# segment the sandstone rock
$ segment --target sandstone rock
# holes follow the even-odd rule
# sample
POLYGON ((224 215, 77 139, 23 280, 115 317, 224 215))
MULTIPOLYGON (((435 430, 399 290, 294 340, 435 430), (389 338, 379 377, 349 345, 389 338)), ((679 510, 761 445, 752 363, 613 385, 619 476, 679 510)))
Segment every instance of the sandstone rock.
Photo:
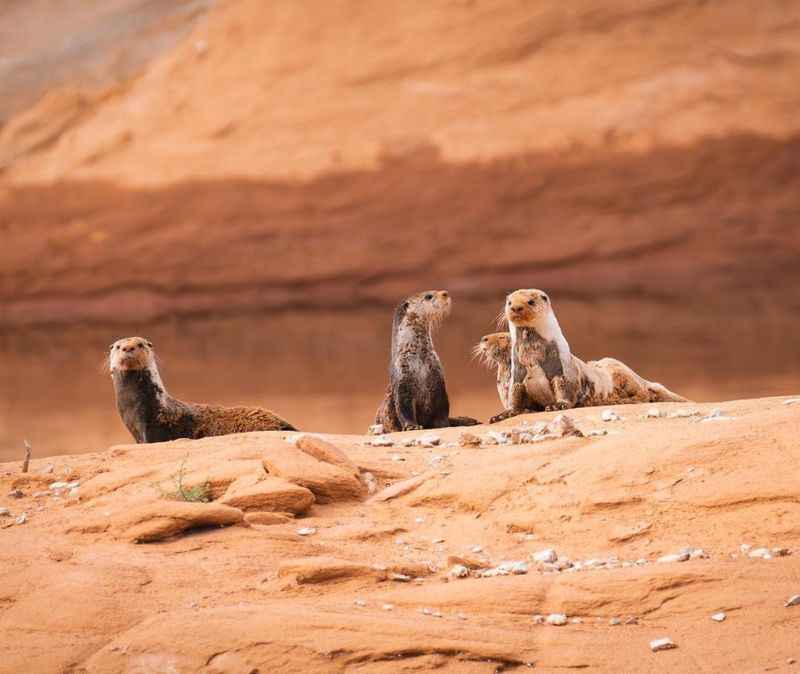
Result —
POLYGON ((370 500, 372 502, 382 502, 408 494, 425 482, 429 477, 425 475, 421 475, 397 482, 385 488, 374 495, 370 500))
POLYGON ((257 511, 245 513, 244 518, 245 522, 251 525, 265 526, 290 523, 294 519, 289 515, 276 512, 270 512, 257 511))
POLYGON ((657 639, 650 642, 650 647, 651 651, 656 652, 668 650, 673 649, 678 647, 668 636, 663 638, 657 639))
POLYGON ((305 513, 315 501, 314 495, 306 488, 277 477, 253 475, 239 478, 233 482, 220 500, 222 504, 234 507, 246 512, 258 511, 281 512, 287 512, 297 514, 305 513))
POLYGON ((318 502, 325 503, 334 501, 360 499, 365 493, 366 489, 351 469, 320 460, 298 448, 283 443, 283 445, 271 445, 264 453, 263 461, 264 467, 269 474, 280 477, 306 488, 313 492, 318 502))
POLYGON ((315 584, 358 577, 376 575, 374 570, 370 565, 328 557, 311 557, 282 561, 278 567, 278 577, 292 576, 298 584, 315 584))
POLYGON ((192 529, 235 525, 243 521, 243 513, 238 509, 215 503, 200 503, 163 500, 138 507, 124 515, 111 525, 118 536, 135 542, 152 542, 172 537, 192 529))
POLYGON ((458 444, 462 447, 480 447, 481 443, 480 437, 468 432, 462 432, 459 436, 458 440, 458 444))
POLYGON ((447 559, 447 564, 453 566, 462 565, 471 570, 482 569, 486 569, 491 566, 487 561, 476 558, 462 556, 450 555, 447 559))
POLYGON ((316 436, 310 435, 301 435, 294 443, 296 447, 320 461, 344 468, 351 472, 354 476, 358 476, 359 472, 358 468, 342 450, 331 443, 316 436))

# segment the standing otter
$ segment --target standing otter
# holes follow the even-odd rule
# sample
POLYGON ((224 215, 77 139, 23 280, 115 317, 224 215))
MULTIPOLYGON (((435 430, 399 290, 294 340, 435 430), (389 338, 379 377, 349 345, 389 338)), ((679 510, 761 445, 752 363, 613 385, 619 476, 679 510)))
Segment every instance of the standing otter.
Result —
POLYGON ((509 332, 501 332, 485 335, 473 350, 474 355, 478 358, 488 367, 496 368, 496 382, 499 398, 504 408, 508 408, 508 397, 511 372, 511 337, 509 332))
POLYGON ((660 384, 645 380, 620 361, 608 358, 586 363, 573 355, 559 325, 548 297, 544 292, 534 289, 516 290, 508 296, 505 308, 505 317, 509 324, 512 344, 511 377, 506 411, 492 418, 492 423, 528 411, 557 410, 598 405, 645 402, 688 402, 684 398, 672 392, 660 384))
POLYGON ((386 395, 377 412, 375 423, 382 425, 384 432, 388 432, 480 424, 476 419, 449 416, 449 398, 446 390, 443 367, 433 344, 432 333, 450 312, 451 300, 448 292, 439 290, 423 292, 408 298, 397 307, 394 315, 392 335, 390 369, 390 382, 386 395))
POLYGON ((108 364, 115 390, 118 410, 123 421, 138 444, 173 440, 179 438, 198 438, 253 431, 272 430, 296 430, 293 426, 268 410, 252 407, 226 407, 189 403, 178 400, 168 394, 159 375, 152 346, 148 340, 140 337, 131 337, 118 340, 110 348, 108 364))

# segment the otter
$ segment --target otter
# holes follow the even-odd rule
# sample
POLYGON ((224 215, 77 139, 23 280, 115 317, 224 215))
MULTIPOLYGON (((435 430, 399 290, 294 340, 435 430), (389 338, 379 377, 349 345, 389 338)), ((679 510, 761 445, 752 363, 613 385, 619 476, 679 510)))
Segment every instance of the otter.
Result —
POLYGON ((166 391, 158 370, 152 343, 143 337, 131 337, 117 340, 111 345, 108 358, 108 366, 114 386, 118 411, 125 425, 137 443, 151 443, 186 438, 191 439, 252 431, 279 430, 296 431, 293 426, 270 411, 253 407, 226 407, 184 402, 174 398, 166 391))
POLYGON ((480 359, 486 367, 495 368, 497 389, 500 400, 504 408, 508 409, 508 396, 511 373, 511 337, 509 332, 500 332, 483 336, 478 345, 474 347, 473 352, 474 356, 480 359))
POLYGON ((439 290, 423 292, 407 298, 396 308, 393 321, 390 367, 390 382, 383 400, 377 412, 375 422, 388 432, 473 425, 481 423, 469 417, 449 417, 450 408, 442 364, 434 347, 432 333, 449 314, 451 307, 451 300, 448 291, 439 290))
POLYGON ((687 402, 686 398, 676 394, 660 384, 643 379, 624 363, 611 358, 585 362, 573 355, 560 327, 547 294, 537 289, 521 289, 508 295, 504 312, 511 333, 511 373, 506 410, 492 418, 491 423, 529 411, 546 411, 612 404, 648 402, 687 402))

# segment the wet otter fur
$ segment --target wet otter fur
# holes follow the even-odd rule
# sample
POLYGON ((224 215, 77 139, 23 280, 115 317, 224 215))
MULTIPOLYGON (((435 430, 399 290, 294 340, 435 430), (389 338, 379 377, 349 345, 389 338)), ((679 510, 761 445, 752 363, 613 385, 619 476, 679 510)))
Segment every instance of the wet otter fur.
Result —
POLYGON ((151 342, 141 337, 129 337, 116 341, 109 349, 108 366, 114 386, 119 414, 137 443, 147 443, 167 441, 182 438, 198 438, 253 431, 276 430, 296 431, 293 426, 270 411, 253 407, 226 407, 184 402, 172 397, 166 390, 159 374, 151 342))
POLYGON ((473 353, 485 366, 496 369, 496 383, 499 398, 504 408, 508 409, 508 397, 511 374, 511 335, 507 332, 499 332, 483 336, 479 344, 474 347, 473 353))
POLYGON ((471 425, 481 423, 469 417, 449 417, 450 408, 442 365, 433 343, 432 334, 451 310, 451 300, 447 291, 438 290, 420 293, 404 300, 396 309, 393 321, 390 367, 390 382, 383 400, 377 412, 375 422, 383 427, 383 432, 389 432, 471 425))
POLYGON ((651 402, 687 402, 686 398, 679 396, 660 384, 643 379, 624 363, 611 358, 585 362, 573 355, 559 325, 547 294, 538 289, 522 289, 508 295, 504 312, 511 333, 511 373, 506 410, 492 418, 491 423, 529 411, 545 411, 613 404, 651 402))

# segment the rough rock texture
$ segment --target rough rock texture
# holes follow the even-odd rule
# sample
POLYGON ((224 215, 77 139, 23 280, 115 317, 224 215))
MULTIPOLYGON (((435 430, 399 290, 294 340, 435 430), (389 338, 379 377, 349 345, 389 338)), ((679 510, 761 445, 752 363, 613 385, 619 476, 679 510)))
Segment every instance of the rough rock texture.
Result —
POLYGON ((263 465, 269 474, 278 476, 310 490, 319 502, 323 503, 345 499, 357 499, 366 495, 366 487, 357 479, 355 469, 343 467, 337 463, 330 463, 316 458, 309 453, 284 443, 280 444, 274 443, 264 452, 263 465))
POLYGON ((242 522, 244 516, 240 510, 225 505, 209 503, 196 503, 173 501, 160 501, 149 505, 142 506, 126 513, 110 525, 115 536, 136 542, 149 542, 161 540, 175 536, 189 530, 201 528, 230 526, 242 522))
MULTIPOLYGON (((615 408, 625 419, 615 423, 615 436, 556 438, 544 443, 472 448, 447 447, 446 463, 430 471, 430 448, 404 447, 405 462, 391 461, 393 449, 368 448, 362 436, 325 436, 355 464, 394 470, 407 480, 424 471, 428 479, 413 491, 384 502, 351 499, 315 504, 299 518, 249 512, 245 517, 269 516, 270 526, 210 526, 151 545, 131 545, 138 525, 149 535, 169 533, 178 521, 198 523, 198 513, 231 512, 219 504, 188 504, 159 500, 150 475, 166 477, 184 460, 187 468, 245 460, 289 446, 269 432, 139 447, 137 451, 34 459, 31 470, 53 463, 52 481, 104 479, 105 488, 79 498, 7 497, 18 476, 19 464, 0 464, 0 507, 30 515, 26 523, 0 529, 0 631, 4 636, 0 672, 87 672, 177 671, 215 673, 271 669, 279 661, 283 671, 362 671, 378 674, 417 671, 487 674, 535 663, 540 670, 585 669, 598 672, 695 672, 699 661, 710 671, 785 671, 787 658, 798 658, 796 640, 786 637, 800 629, 800 610, 785 605, 797 592, 800 572, 798 407, 763 398, 722 404, 732 422, 709 425, 696 421, 717 405, 692 405, 700 417, 647 419, 645 406, 615 408), (484 574, 516 560, 528 563, 527 575, 484 574), (682 562, 657 564, 658 558, 692 548, 707 551, 682 562), (668 653, 651 653, 649 643, 667 635, 680 647, 668 653), (553 548, 563 566, 533 562, 534 554, 553 548), (785 549, 770 559, 748 557, 748 550, 785 549), (565 614, 567 623, 556 628, 545 623, 550 614, 565 614), (449 577, 456 563, 468 569, 467 577, 449 577), (708 618, 722 610, 727 616, 723 625, 708 618), (314 528, 313 536, 299 536, 297 530, 314 528)), ((598 409, 569 412, 582 432, 597 425, 598 409)), ((443 444, 456 443, 460 430, 441 430, 443 444)), ((547 412, 513 421, 548 421, 556 415, 547 412)))
POLYGON ((282 513, 302 514, 307 511, 315 500, 312 492, 305 488, 280 478, 264 476, 255 475, 242 477, 234 482, 220 499, 220 503, 237 508, 245 512, 256 511, 268 511, 282 513))

